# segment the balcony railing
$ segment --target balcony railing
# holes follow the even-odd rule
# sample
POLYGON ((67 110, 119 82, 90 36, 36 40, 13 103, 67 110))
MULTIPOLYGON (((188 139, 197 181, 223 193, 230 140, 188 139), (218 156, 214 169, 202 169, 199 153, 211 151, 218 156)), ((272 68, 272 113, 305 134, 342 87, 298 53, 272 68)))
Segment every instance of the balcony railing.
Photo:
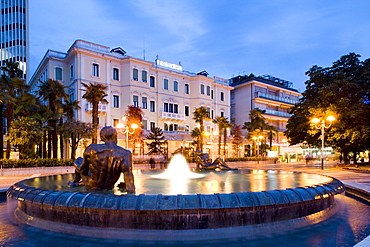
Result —
POLYGON ((165 119, 180 120, 185 120, 185 118, 184 114, 175 113, 163 112, 162 112, 160 116, 160 118, 165 119))
POLYGON ((285 112, 283 112, 273 110, 266 109, 265 112, 265 114, 278 116, 290 118, 293 115, 285 112))
MULTIPOLYGON (((98 111, 105 112, 107 111, 107 105, 105 104, 99 104, 98 107, 98 111)), ((84 110, 88 111, 92 111, 92 104, 88 103, 86 105, 86 109, 84 110)))
POLYGON ((272 100, 288 103, 293 105, 299 102, 299 100, 297 99, 291 99, 277 96, 264 93, 260 92, 256 92, 256 97, 258 97, 272 100))

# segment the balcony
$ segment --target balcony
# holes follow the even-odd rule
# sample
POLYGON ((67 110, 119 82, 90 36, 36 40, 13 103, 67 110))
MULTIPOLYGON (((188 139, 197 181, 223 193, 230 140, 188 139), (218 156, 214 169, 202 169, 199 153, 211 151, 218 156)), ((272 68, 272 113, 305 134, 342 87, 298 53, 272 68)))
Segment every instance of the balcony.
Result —
POLYGON ((272 110, 266 109, 264 114, 277 116, 289 118, 293 115, 285 112, 283 112, 272 110))
POLYGON ((161 112, 160 118, 163 119, 172 120, 176 120, 181 121, 185 120, 185 118, 184 114, 174 113, 165 112, 161 112))
POLYGON ((256 98, 263 98, 272 100, 286 103, 294 105, 295 104, 299 102, 299 100, 297 99, 292 99, 281 97, 260 92, 256 92, 256 98))
MULTIPOLYGON (((98 107, 98 111, 102 112, 106 112, 107 110, 107 104, 99 104, 98 107)), ((88 111, 92 111, 92 105, 91 103, 87 103, 86 106, 85 110, 88 111)))

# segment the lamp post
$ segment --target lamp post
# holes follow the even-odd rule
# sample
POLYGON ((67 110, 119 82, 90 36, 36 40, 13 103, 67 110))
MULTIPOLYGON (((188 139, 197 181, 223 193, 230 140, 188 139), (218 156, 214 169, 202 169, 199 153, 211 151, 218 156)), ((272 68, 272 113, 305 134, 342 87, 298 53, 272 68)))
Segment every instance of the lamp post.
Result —
POLYGON ((254 136, 251 138, 255 141, 256 147, 256 157, 259 157, 259 146, 261 141, 264 137, 261 135, 259 136, 254 136))
POLYGON ((328 129, 331 125, 331 124, 335 119, 335 117, 333 116, 329 116, 325 119, 315 118, 314 117, 311 121, 314 125, 316 129, 321 129, 321 145, 321 170, 325 169, 324 168, 324 145, 325 129, 328 129), (326 120, 328 123, 328 125, 326 125, 326 120))
MULTIPOLYGON (((129 134, 133 134, 134 133, 136 128, 138 128, 138 125, 136 124, 131 124, 131 128, 134 130, 130 132, 130 130, 129 126, 126 125, 125 129, 126 130, 121 132, 125 134, 126 134, 126 149, 128 149, 129 151, 128 140, 129 134)), ((119 129, 123 129, 123 123, 119 123, 118 125, 117 123, 117 128, 119 129)))

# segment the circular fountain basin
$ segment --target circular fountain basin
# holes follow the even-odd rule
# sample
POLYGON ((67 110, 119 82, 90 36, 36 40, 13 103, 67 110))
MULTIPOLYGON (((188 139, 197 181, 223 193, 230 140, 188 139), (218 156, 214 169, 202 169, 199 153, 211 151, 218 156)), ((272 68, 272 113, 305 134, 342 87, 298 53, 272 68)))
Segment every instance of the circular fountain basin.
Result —
MULTIPOLYGON (((88 229, 94 228, 113 229, 182 231, 181 236, 185 236, 182 230, 199 229, 221 229, 227 227, 236 227, 243 232, 247 230, 239 227, 259 226, 283 222, 281 226, 294 228, 317 222, 326 218, 333 214, 335 206, 334 195, 344 192, 344 185, 338 180, 330 177, 311 174, 279 171, 243 170, 239 171, 205 172, 205 177, 185 180, 186 184, 178 184, 182 181, 167 179, 159 179, 155 177, 156 173, 152 171, 142 172, 138 171, 135 175, 136 195, 116 195, 112 192, 99 193, 83 191, 66 187, 66 181, 71 180, 70 175, 61 175, 25 180, 15 184, 7 191, 7 196, 18 200, 18 207, 16 211, 18 218, 27 223, 38 227, 77 234, 76 226, 88 229), (161 194, 157 191, 158 186, 162 182, 164 187, 161 194), (178 192, 170 186, 180 188, 178 192)), ((158 233, 154 239, 160 238, 164 234, 158 233)), ((257 230, 252 231, 258 233, 263 228, 257 230)), ((218 235, 222 232, 213 231, 218 235)), ((120 238, 124 237, 112 234, 120 238)))

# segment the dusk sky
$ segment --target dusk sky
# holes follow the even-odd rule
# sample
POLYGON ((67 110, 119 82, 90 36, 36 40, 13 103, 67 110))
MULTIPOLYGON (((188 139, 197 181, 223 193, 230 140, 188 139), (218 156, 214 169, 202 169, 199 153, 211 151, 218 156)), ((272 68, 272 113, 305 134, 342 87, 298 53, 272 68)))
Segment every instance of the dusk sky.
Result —
POLYGON ((366 0, 345 1, 299 0, 140 0, 29 0, 30 10, 30 70, 31 76, 48 49, 66 52, 77 38, 113 48, 122 47, 130 57, 144 58, 144 48, 146 60, 154 62, 157 54, 161 60, 173 63, 182 63, 184 70, 195 72, 206 70, 210 75, 228 79, 234 76, 253 73, 257 75, 269 74, 293 82, 293 87, 302 92, 306 89, 304 83, 308 78, 304 73, 314 65, 325 67, 329 66, 343 55, 353 52, 361 55, 361 61, 370 57, 370 1, 366 0))

